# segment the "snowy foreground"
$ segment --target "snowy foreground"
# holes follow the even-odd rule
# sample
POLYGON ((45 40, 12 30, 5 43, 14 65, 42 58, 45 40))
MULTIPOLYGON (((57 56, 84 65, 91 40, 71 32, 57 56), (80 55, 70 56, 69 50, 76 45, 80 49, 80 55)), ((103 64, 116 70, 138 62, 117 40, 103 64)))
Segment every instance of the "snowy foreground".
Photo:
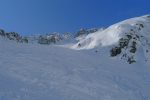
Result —
POLYGON ((96 53, 94 50, 84 51, 77 51, 61 47, 55 46, 49 46, 22 44, 13 43, 5 42, 5 44, 1 38, 0 45, 0 100, 150 100, 150 68, 148 64, 144 63, 136 63, 131 65, 122 61, 118 61, 118 59, 110 58, 107 54, 107 49, 103 49, 96 53))
MULTIPOLYGON (((122 60, 118 57, 110 57, 110 48, 111 43, 108 43, 108 46, 100 47, 95 48, 97 49, 83 50, 77 50, 66 48, 66 46, 60 46, 56 45, 50 46, 35 44, 24 44, 13 42, 4 38, 0 38, 0 100, 150 100, 150 63, 148 62, 137 60, 137 63, 130 64, 122 60)), ((88 49, 100 45, 100 44, 93 45, 93 42, 89 41, 87 42, 92 45, 87 45, 86 39, 92 38, 92 36, 88 36, 83 40, 82 39, 81 44, 84 44, 82 48, 88 49)), ((112 37, 109 34, 110 38, 117 37, 113 34, 112 37)), ((116 43, 119 38, 115 38, 117 40, 112 43, 116 43)), ((142 54, 139 53, 139 57, 143 57, 142 54)), ((72 47, 78 49, 77 45, 72 47)), ((94 39, 96 42, 102 39, 95 40, 95 35, 94 39)), ((106 29, 109 30, 110 28, 106 29)))

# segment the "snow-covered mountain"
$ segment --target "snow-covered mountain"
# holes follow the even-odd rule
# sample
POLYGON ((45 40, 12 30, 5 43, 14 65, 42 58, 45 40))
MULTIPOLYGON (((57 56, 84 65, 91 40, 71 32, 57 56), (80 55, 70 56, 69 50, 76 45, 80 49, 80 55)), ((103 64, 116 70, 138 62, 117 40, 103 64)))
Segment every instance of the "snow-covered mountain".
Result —
POLYGON ((78 48, 80 49, 90 49, 94 48, 98 46, 107 46, 112 45, 118 42, 119 40, 120 39, 128 34, 133 34, 141 36, 146 36, 148 39, 150 36, 150 27, 149 29, 150 25, 150 15, 145 15, 145 16, 133 18, 120 22, 111 26, 107 28, 102 31, 103 30, 98 31, 93 34, 89 34, 85 39, 80 41, 76 46, 77 49, 79 43, 82 45, 78 48))
MULTIPOLYGON (((150 72, 149 74, 150 68, 149 56, 150 44, 150 15, 129 19, 124 21, 113 25, 105 29, 101 29, 93 33, 88 33, 85 37, 78 40, 79 42, 68 46, 66 43, 68 42, 75 43, 71 40, 67 40, 69 35, 68 34, 64 35, 64 39, 66 36, 66 42, 64 43, 53 45, 42 45, 34 43, 25 43, 15 42, 1 35, 0 38, 0 100, 150 100, 150 72), (124 62, 127 61, 128 63, 124 62)), ((76 38, 72 38, 73 40, 76 38)))
POLYGON ((87 35, 87 36, 82 39, 76 44, 71 47, 74 49, 79 49, 77 50, 85 49, 89 49, 106 47, 111 46, 110 55, 114 57, 115 56, 119 55, 121 58, 126 60, 130 63, 137 61, 135 60, 140 58, 134 57, 137 56, 139 54, 143 54, 143 57, 140 56, 141 59, 139 60, 143 60, 147 61, 150 60, 150 38, 150 15, 145 15, 145 16, 133 18, 120 22, 109 27, 107 29, 98 31, 92 34, 87 35))

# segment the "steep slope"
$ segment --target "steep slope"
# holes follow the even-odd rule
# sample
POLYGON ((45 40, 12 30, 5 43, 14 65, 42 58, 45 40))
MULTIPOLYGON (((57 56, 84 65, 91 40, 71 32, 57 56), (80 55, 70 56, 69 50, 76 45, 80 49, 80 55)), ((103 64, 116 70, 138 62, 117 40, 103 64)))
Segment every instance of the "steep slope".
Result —
POLYGON ((121 59, 125 59, 126 60, 130 63, 136 62, 136 60, 140 58, 146 61, 149 61, 150 59, 150 20, 150 15, 145 15, 145 16, 133 18, 123 21, 113 25, 102 31, 99 31, 92 34, 87 35, 84 39, 82 39, 76 44, 71 47, 71 48, 79 50, 86 49, 100 48, 103 47, 108 46, 106 47, 111 46, 110 50, 110 54, 112 57, 117 56, 119 55, 121 59), (140 57, 137 56, 140 54, 140 57), (141 53, 136 53, 139 52, 141 53), (143 58, 142 56, 143 54, 143 58), (138 57, 135 57, 136 56, 138 57))

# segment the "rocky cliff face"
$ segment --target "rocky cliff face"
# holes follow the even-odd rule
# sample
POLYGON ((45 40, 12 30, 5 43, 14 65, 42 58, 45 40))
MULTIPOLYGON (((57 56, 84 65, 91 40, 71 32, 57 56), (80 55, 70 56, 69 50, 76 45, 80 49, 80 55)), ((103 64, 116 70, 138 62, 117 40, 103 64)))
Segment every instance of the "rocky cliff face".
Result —
POLYGON ((148 56, 150 56, 150 52, 149 54, 150 48, 150 40, 149 36, 150 34, 145 35, 144 31, 145 33, 150 32, 146 30, 147 26, 145 24, 149 23, 149 16, 145 16, 144 18, 148 20, 147 21, 146 23, 142 22, 136 22, 138 23, 134 24, 134 28, 131 28, 128 32, 124 33, 123 37, 120 38, 117 45, 114 46, 110 51, 110 55, 113 57, 120 55, 118 56, 122 57, 120 58, 125 60, 130 64, 136 62, 137 57, 136 59, 136 57, 139 50, 144 55, 144 59, 143 60, 147 61, 149 60, 148 56), (141 51, 138 49, 142 49, 141 51))

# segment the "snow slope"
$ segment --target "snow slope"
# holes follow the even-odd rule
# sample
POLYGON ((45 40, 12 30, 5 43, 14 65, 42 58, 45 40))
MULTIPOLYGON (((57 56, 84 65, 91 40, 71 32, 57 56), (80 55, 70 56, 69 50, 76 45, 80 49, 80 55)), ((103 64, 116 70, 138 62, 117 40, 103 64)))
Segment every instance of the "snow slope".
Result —
POLYGON ((141 43, 141 46, 138 48, 137 55, 140 59, 143 59, 143 48, 149 48, 146 41, 149 41, 150 31, 149 25, 150 19, 148 15, 147 16, 139 17, 127 20, 116 24, 111 26, 103 31, 90 34, 73 46, 74 49, 70 49, 65 46, 56 45, 46 46, 48 45, 18 43, 14 41, 11 41, 5 38, 0 38, 0 100, 150 100, 150 63, 145 61, 139 60, 135 63, 129 64, 121 60, 116 57, 110 57, 110 49, 112 45, 116 45, 120 39, 124 37, 125 33, 123 32, 130 32, 132 27, 135 34, 142 35, 139 44, 141 43), (140 26, 141 22, 144 27, 140 26), (75 49, 83 49, 81 50, 73 50, 75 49), (85 49, 89 49, 91 50, 83 50, 85 49), (79 48, 79 43, 81 44, 79 48), (96 47, 96 49, 91 49, 96 47))
POLYGON ((144 15, 146 16, 139 17, 128 19, 126 20, 115 24, 102 31, 101 30, 92 34, 87 35, 84 39, 80 40, 77 44, 74 45, 70 48, 77 49, 90 49, 100 46, 107 46, 115 44, 119 41, 120 38, 124 37, 125 33, 130 33, 128 32, 134 31, 135 33, 136 34, 146 36, 149 40, 150 38, 150 15, 144 15), (80 44, 81 46, 79 47, 78 45, 80 44))
POLYGON ((139 62, 130 65, 121 61, 117 61, 119 60, 108 56, 108 48, 102 48, 97 54, 94 50, 82 51, 77 51, 62 47, 58 46, 48 46, 28 44, 21 44, 13 42, 0 38, 0 100, 149 100, 150 98, 150 72, 149 74, 150 69, 149 65, 145 63, 139 62))

